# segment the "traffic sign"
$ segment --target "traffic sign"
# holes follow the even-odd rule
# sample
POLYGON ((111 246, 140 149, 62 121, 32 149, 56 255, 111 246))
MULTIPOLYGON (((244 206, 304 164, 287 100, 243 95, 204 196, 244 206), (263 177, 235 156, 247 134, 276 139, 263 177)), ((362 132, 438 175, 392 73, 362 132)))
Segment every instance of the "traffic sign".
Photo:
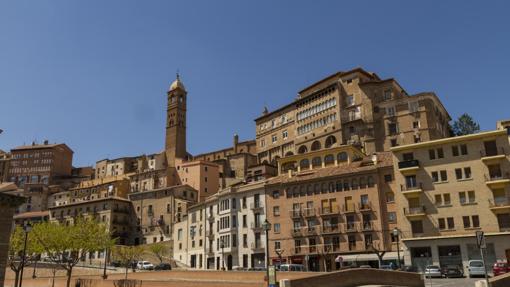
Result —
POLYGON ((477 245, 479 249, 485 249, 486 247, 486 243, 484 233, 483 231, 476 231, 476 233, 477 245))

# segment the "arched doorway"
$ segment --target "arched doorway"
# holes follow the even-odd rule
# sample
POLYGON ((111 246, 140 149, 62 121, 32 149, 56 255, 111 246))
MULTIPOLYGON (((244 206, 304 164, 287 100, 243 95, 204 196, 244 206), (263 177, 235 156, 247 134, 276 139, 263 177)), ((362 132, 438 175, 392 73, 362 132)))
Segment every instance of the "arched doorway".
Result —
POLYGON ((299 147, 298 152, 299 154, 303 154, 307 152, 307 147, 304 145, 303 145, 299 147))
POLYGON ((227 260, 227 270, 232 270, 233 264, 233 259, 232 255, 228 255, 227 260))

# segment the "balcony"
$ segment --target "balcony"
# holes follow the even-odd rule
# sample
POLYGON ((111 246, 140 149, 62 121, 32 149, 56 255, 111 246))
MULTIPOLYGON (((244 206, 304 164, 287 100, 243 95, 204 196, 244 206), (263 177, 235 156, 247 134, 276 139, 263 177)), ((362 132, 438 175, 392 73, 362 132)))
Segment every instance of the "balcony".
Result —
POLYGON ((211 230, 210 230, 206 233, 206 237, 210 240, 214 240, 215 236, 214 232, 211 230))
POLYGON ((345 123, 351 122, 359 120, 363 120, 362 119, 361 113, 350 113, 343 116, 342 117, 342 122, 345 123))
POLYGON ((338 215, 339 213, 339 209, 337 205, 334 205, 330 206, 320 207, 319 212, 321 216, 325 216, 338 215))
POLYGON ((481 150, 480 152, 481 161, 487 164, 497 162, 501 160, 506 158, 506 156, 505 151, 503 147, 499 147, 499 148, 488 150, 481 150))
POLYGON ((344 226, 344 232, 348 233, 357 232, 358 232, 358 224, 353 222, 349 222, 351 223, 345 223, 344 226))
POLYGON ((300 210, 292 210, 288 213, 290 213, 290 217, 294 219, 300 218, 302 215, 302 211, 300 210))
POLYGON ((499 173, 491 174, 486 174, 485 177, 485 181, 487 186, 492 189, 498 189, 503 188, 507 185, 510 184, 510 174, 507 172, 503 174, 499 173))
POLYGON ((259 202, 254 202, 256 203, 251 203, 250 205, 250 209, 254 211, 258 211, 263 210, 263 207, 261 203, 259 202))
POLYGON ((362 231, 374 231, 374 227, 372 222, 365 222, 361 223, 361 225, 362 231))
POLYGON ((426 216, 426 210, 425 206, 417 206, 419 207, 414 207, 404 208, 404 215, 409 218, 422 217, 426 216))
POLYGON ((372 211, 372 203, 370 202, 367 202, 363 203, 358 203, 358 210, 361 212, 368 212, 372 211))
POLYGON ((404 161, 400 161, 398 164, 398 168, 401 173, 405 175, 411 174, 415 174, 416 172, 419 168, 419 161, 417 160, 408 160, 404 161))
POLYGON ((255 222, 251 222, 251 229, 253 229, 255 231, 261 231, 262 229, 262 224, 260 223, 255 222))
POLYGON ((314 208, 307 208, 303 210, 303 216, 306 217, 312 217, 316 216, 316 213, 314 208))
POLYGON ((355 213, 356 211, 356 205, 353 203, 346 203, 348 204, 344 204, 342 208, 342 212, 345 213, 355 213))
POLYGON ((307 227, 306 230, 306 232, 308 236, 313 235, 317 235, 318 233, 318 227, 314 226, 310 226, 312 227, 307 227))
POLYGON ((421 193, 422 195, 423 189, 423 185, 420 181, 420 183, 417 183, 405 185, 401 185, 401 190, 402 194, 408 198, 410 198, 419 197, 421 193))
POLYGON ((335 225, 326 225, 322 227, 322 234, 336 234, 340 233, 340 226, 337 224, 333 224, 335 225))
POLYGON ((495 200, 490 199, 489 202, 489 209, 496 214, 505 213, 506 213, 510 212, 510 198, 502 197, 497 197, 493 199, 495 200))
POLYGON ((251 245, 250 249, 255 253, 263 253, 265 252, 265 248, 263 244, 254 242, 252 242, 251 245))
POLYGON ((292 237, 302 237, 304 236, 302 230, 303 232, 302 228, 293 228, 292 227, 291 232, 292 237))

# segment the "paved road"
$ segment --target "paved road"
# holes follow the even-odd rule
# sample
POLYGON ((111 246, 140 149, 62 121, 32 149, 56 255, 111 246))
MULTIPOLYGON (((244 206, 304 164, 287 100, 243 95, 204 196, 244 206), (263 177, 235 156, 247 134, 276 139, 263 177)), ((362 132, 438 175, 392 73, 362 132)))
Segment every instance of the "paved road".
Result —
MULTIPOLYGON (((473 287, 475 286, 475 282, 479 280, 483 280, 483 278, 465 278, 437 279, 436 278, 431 280, 430 279, 426 279, 425 283, 425 287, 473 287)), ((371 285, 369 286, 363 286, 366 287, 379 287, 381 286, 371 285)))

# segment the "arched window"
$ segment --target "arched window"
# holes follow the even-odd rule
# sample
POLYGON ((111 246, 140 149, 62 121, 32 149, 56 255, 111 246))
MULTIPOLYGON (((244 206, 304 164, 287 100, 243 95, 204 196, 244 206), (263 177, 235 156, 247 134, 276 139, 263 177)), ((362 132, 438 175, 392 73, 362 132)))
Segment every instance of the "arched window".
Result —
POLYGON ((335 159, 334 160, 334 156, 333 154, 329 154, 325 156, 324 159, 325 166, 327 166, 334 165, 335 159))
POLYGON ((346 191, 350 190, 350 185, 348 181, 349 180, 344 180, 343 185, 343 190, 346 191))
POLYGON ((308 170, 310 168, 310 164, 308 159, 302 159, 299 164, 301 170, 308 170))
POLYGON ((307 195, 312 195, 313 193, 313 187, 310 183, 308 186, 307 184, 307 195))
POLYGON ((314 141, 311 146, 311 151, 316 151, 321 149, 321 145, 319 141, 314 141))
POLYGON ((337 154, 337 161, 340 162, 344 162, 348 160, 348 156, 346 152, 339 152, 341 153, 337 154))
POLYGON ((314 193, 316 194, 320 193, 320 186, 317 182, 315 185, 314 183, 314 193))
POLYGON ((328 186, 328 190, 331 194, 331 192, 335 192, 335 186, 333 182, 330 182, 328 186))
POLYGON ((358 184, 357 179, 353 178, 351 182, 351 189, 358 189, 358 184))
POLYGON ((290 156, 294 155, 293 152, 290 151, 286 153, 285 156, 290 156))
POLYGON ((307 147, 304 145, 303 145, 299 147, 298 152, 299 154, 303 154, 307 152, 307 147))
POLYGON ((325 148, 329 148, 334 144, 337 142, 335 137, 332 135, 326 138, 325 144, 325 148))
POLYGON ((361 177, 359 180, 359 187, 362 188, 366 188, 366 184, 365 177, 361 177))
POLYGON ((322 167, 322 161, 321 157, 314 157, 312 160, 312 168, 315 168, 322 167))
POLYGON ((301 197, 302 196, 305 196, 306 194, 306 190, 305 186, 301 186, 300 189, 299 193, 301 197))
POLYGON ((325 193, 328 192, 327 184, 326 183, 322 183, 321 186, 321 193, 325 193))
POLYGON ((294 161, 295 162, 290 162, 283 164, 282 168, 282 172, 289 172, 287 171, 291 170, 295 171, 296 169, 296 162, 294 161))
POLYGON ((277 162, 280 157, 279 156, 275 156, 271 162, 272 164, 276 166, 277 164, 277 162))

